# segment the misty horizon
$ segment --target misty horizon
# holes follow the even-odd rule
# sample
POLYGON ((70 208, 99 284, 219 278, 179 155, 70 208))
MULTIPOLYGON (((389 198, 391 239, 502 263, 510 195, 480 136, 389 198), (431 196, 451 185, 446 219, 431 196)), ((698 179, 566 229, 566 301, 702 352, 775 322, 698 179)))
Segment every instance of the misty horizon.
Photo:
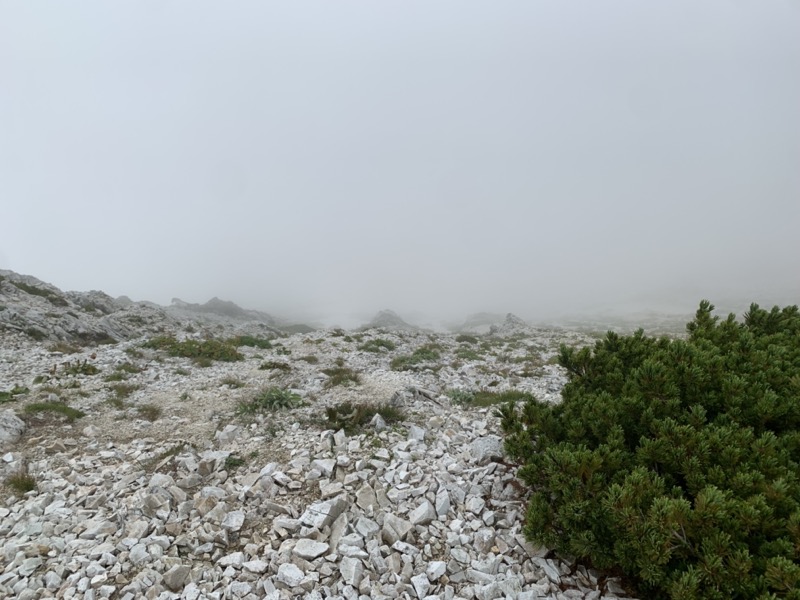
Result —
POLYGON ((0 266, 76 292, 92 289, 168 305, 173 297, 200 305, 215 296, 280 317, 371 315, 388 308, 407 318, 453 319, 480 311, 516 314, 532 322, 579 314, 655 311, 693 314, 701 298, 740 314, 752 301, 766 307, 799 303, 800 204, 800 7, 790 3, 677 2, 654 7, 627 0, 594 5, 460 2, 383 4, 310 2, 300 5, 195 2, 109 4, 90 0, 75 6, 0 2, 0 208, 0 266))

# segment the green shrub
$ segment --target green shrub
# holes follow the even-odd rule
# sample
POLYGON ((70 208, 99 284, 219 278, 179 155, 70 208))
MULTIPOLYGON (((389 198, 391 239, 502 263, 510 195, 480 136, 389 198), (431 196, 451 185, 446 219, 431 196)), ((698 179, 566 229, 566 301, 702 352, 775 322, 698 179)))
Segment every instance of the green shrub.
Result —
POLYGON ((478 339, 476 336, 465 334, 460 334, 456 336, 455 341, 459 343, 476 344, 478 343, 478 339))
POLYGON ((396 344, 389 340, 378 338, 371 339, 358 347, 359 350, 377 353, 383 350, 391 351, 396 349, 396 344))
POLYGON ((145 404, 137 407, 137 411, 141 417, 147 420, 152 422, 158 420, 162 414, 162 409, 154 404, 145 404))
POLYGON ((313 355, 308 355, 300 357, 297 359, 313 365, 319 363, 319 359, 317 356, 313 355))
POLYGON ((732 314, 724 322, 712 316, 713 305, 703 300, 694 320, 687 325, 688 340, 646 338, 641 330, 626 338, 610 332, 591 349, 561 348, 560 363, 571 377, 558 406, 529 400, 520 411, 509 404, 500 410, 509 456, 524 463, 518 475, 533 489, 524 530, 530 538, 601 568, 619 568, 637 583, 641 597, 681 600, 766 598, 800 599, 800 314, 796 306, 766 311, 753 304, 740 324, 732 314))
POLYGON ((170 356, 190 358, 195 360, 199 366, 207 366, 209 361, 220 361, 229 362, 243 360, 244 356, 236 350, 234 346, 228 343, 213 339, 205 340, 186 340, 182 342, 177 341, 173 336, 161 336, 148 340, 142 347, 166 351, 170 356))
POLYGON ((270 349, 273 347, 270 339, 256 337, 249 335, 239 335, 227 341, 230 345, 238 347, 241 346, 254 347, 262 349, 270 349))
POLYGON ((415 370, 420 363, 435 361, 439 359, 440 355, 439 350, 442 348, 436 344, 428 344, 418 348, 410 355, 399 356, 392 360, 391 365, 392 369, 397 371, 410 370, 415 370))
POLYGON ((336 366, 328 369, 322 369, 324 374, 328 375, 328 378, 325 382, 324 387, 329 388, 350 383, 356 384, 360 383, 360 377, 358 373, 347 367, 341 366, 336 366))
POLYGON ((481 360, 482 356, 479 352, 470 348, 460 348, 456 350, 456 356, 461 359, 466 360, 481 360))
POLYGON ((327 427, 336 430, 344 429, 348 435, 353 435, 371 422, 375 414, 380 414, 387 424, 401 422, 405 415, 399 408, 386 404, 375 404, 367 403, 353 404, 346 402, 333 407, 326 408, 327 427))
POLYGON ((299 395, 289 390, 273 386, 259 391, 251 400, 241 401, 238 405, 237 412, 242 415, 248 415, 263 412, 294 408, 300 405, 301 399, 299 395))
POLYGON ((7 476, 5 481, 6 485, 18 493, 23 494, 36 488, 36 479, 27 470, 21 469, 7 476))
POLYGON ((259 366, 259 370, 279 370, 285 372, 291 372, 291 366, 286 363, 278 361, 266 361, 259 366))

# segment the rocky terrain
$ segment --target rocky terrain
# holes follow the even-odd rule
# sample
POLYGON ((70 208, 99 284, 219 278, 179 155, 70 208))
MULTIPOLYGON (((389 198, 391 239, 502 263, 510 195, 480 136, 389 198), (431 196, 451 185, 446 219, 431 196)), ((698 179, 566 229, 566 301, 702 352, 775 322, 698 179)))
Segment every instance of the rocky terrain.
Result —
POLYGON ((554 599, 627 597, 620 581, 526 541, 522 534, 527 495, 515 478, 515 466, 505 461, 493 403, 523 391, 556 403, 566 378, 553 359, 560 343, 587 344, 590 339, 573 331, 534 329, 512 315, 481 335, 431 333, 408 326, 397 314, 382 312, 369 327, 350 332, 335 329, 286 334, 277 319, 218 300, 205 308, 176 301, 171 308, 111 298, 101 292, 66 292, 32 278, 0 270, 0 479, 5 482, 0 499, 0 598, 285 598, 554 599), (186 356, 211 339, 225 342, 213 354, 186 356))

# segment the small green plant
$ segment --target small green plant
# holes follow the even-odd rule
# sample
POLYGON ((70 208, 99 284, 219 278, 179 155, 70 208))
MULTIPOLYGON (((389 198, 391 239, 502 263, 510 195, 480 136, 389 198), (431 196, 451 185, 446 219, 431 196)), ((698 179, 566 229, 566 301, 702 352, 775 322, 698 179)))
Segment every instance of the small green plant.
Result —
POLYGON ((54 305, 64 307, 70 305, 64 298, 49 290, 33 286, 20 281, 10 281, 10 283, 19 289, 29 294, 45 298, 54 305))
POLYGON ((384 350, 388 351, 392 351, 396 349, 396 344, 392 341, 380 338, 375 338, 369 340, 358 347, 359 350, 376 353, 378 353, 384 350))
POLYGON ((285 372, 291 372, 291 366, 286 363, 278 361, 266 361, 259 366, 259 370, 279 370, 285 372))
POLYGON ((7 402, 15 399, 15 396, 23 395, 29 392, 29 388, 16 385, 10 390, 5 392, 0 392, 0 403, 7 402))
POLYGON ((112 393, 112 397, 108 400, 111 404, 120 409, 124 407, 124 400, 130 396, 133 392, 137 390, 140 386, 132 384, 120 383, 115 385, 110 386, 109 389, 112 393))
POLYGON ((391 365, 392 369, 398 371, 415 370, 419 364, 439 360, 441 347, 437 344, 427 344, 418 348, 410 355, 405 355, 399 356, 392 360, 391 365))
POLYGON ((91 376, 99 373, 100 369, 93 364, 89 363, 85 358, 83 361, 69 361, 64 364, 63 372, 68 375, 82 375, 91 376))
POLYGON ((465 360, 481 360, 482 356, 479 352, 470 348, 459 348, 455 353, 458 358, 465 360))
POLYGON ((228 386, 233 389, 243 388, 246 384, 240 379, 233 376, 226 376, 221 380, 220 384, 228 386))
POLYGON ((246 460, 241 457, 232 454, 227 457, 224 464, 226 470, 230 471, 239 467, 246 464, 246 460))
POLYGON ((132 358, 142 358, 144 357, 144 353, 139 350, 138 349, 133 347, 129 347, 124 350, 125 353, 132 358))
POLYGON ((162 414, 162 409, 157 405, 148 403, 137 407, 137 411, 141 417, 147 420, 152 422, 158 420, 162 414))
POLYGON ((455 341, 459 343, 476 344, 478 343, 478 339, 476 336, 465 334, 460 334, 456 336, 455 341))
POLYGON ((329 388, 341 385, 346 385, 350 383, 356 384, 360 384, 360 377, 358 373, 347 367, 337 365, 337 366, 327 369, 322 369, 324 374, 328 375, 328 378, 325 382, 324 387, 329 388))
POLYGON ((271 349, 273 346, 270 339, 256 337, 249 335, 240 335, 228 340, 228 343, 233 346, 242 346, 253 347, 263 349, 271 349))
POLYGON ((143 368, 140 367, 129 362, 123 362, 114 367, 116 371, 122 372, 130 374, 134 374, 142 372, 143 368))
POLYGON ((86 415, 85 413, 77 409, 72 408, 65 404, 58 402, 31 403, 25 407, 25 413, 30 414, 36 414, 44 412, 54 413, 62 415, 70 422, 71 422, 86 415))
POLYGON ((181 367, 175 369, 174 372, 177 375, 183 376, 187 376, 191 374, 192 373, 188 370, 181 367))
POLYGON ((305 362, 314 365, 319 363, 319 359, 317 356, 313 355, 307 355, 305 356, 300 357, 297 359, 305 362))
POLYGON ((249 400, 240 401, 237 408, 237 412, 241 415, 250 415, 262 412, 268 412, 278 410, 295 408, 300 405, 301 399, 299 395, 283 388, 273 386, 261 390, 249 400))
POLYGON ((335 430, 344 429, 348 435, 353 435, 370 423, 376 414, 380 414, 384 421, 388 424, 398 423, 403 420, 404 414, 399 408, 386 404, 361 403, 357 404, 346 402, 326 409, 327 427, 335 430))
POLYGON ((446 394, 454 404, 464 405, 471 404, 473 401, 476 394, 472 391, 464 390, 460 389, 451 389, 446 392, 446 394))
POLYGON ((109 382, 118 382, 127 380, 129 376, 127 374, 120 372, 115 372, 104 377, 104 381, 109 382))
POLYGON ((46 340, 47 334, 42 331, 38 329, 33 327, 25 328, 25 333, 34 340, 39 341, 46 340))
POLYGON ((202 359, 206 361, 220 361, 229 362, 243 360, 244 356, 236 350, 234 346, 228 343, 213 339, 203 340, 187 340, 180 342, 173 336, 160 336, 149 340, 142 345, 146 348, 166 351, 170 356, 190 358, 195 360, 202 359))
POLYGON ((36 487, 36 479, 25 469, 20 469, 8 476, 5 481, 6 485, 18 493, 22 494, 34 490, 36 487))
POLYGON ((211 358, 204 356, 200 356, 192 358, 192 363, 196 366, 202 368, 208 368, 213 365, 213 361, 211 358))
POLYGON ((48 351, 52 353, 70 354, 74 354, 80 352, 81 348, 73 344, 63 341, 59 341, 52 344, 48 347, 48 351))

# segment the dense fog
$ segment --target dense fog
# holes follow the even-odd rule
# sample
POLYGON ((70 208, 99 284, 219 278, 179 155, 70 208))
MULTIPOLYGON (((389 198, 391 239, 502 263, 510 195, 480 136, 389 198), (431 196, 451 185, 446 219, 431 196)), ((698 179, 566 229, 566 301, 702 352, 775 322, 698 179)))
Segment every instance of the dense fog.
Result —
POLYGON ((750 302, 795 304, 800 296, 800 4, 789 2, 446 2, 84 2, 0 3, 0 267, 36 276, 67 290, 95 290, 168 304, 174 296, 195 303, 217 296, 279 315, 322 320, 357 318, 387 307, 414 318, 453 318, 477 311, 513 312, 534 321, 575 313, 655 311, 691 312, 702 297, 736 311, 750 302))

